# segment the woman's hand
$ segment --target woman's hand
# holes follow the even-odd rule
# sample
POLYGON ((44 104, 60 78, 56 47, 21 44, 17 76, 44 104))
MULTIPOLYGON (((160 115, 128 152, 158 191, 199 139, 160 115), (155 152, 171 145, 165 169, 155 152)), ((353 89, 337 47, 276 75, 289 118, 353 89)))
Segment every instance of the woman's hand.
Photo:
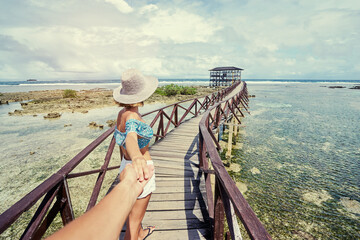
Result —
POLYGON ((141 182, 149 178, 149 172, 147 166, 147 162, 143 154, 140 150, 138 144, 138 135, 134 132, 129 132, 125 140, 127 152, 132 161, 133 166, 137 174, 137 179, 141 182))
POLYGON ((141 182, 150 178, 149 174, 149 170, 146 159, 145 160, 144 156, 137 156, 133 158, 132 159, 132 163, 134 168, 137 175, 137 179, 141 182))
POLYGON ((154 166, 152 165, 147 165, 145 169, 147 169, 149 173, 149 178, 145 180, 141 181, 143 182, 138 181, 137 174, 136 172, 133 164, 127 164, 125 168, 120 174, 120 181, 123 182, 127 182, 126 185, 134 189, 138 196, 142 193, 143 189, 146 184, 150 179, 152 176, 154 172, 154 166))

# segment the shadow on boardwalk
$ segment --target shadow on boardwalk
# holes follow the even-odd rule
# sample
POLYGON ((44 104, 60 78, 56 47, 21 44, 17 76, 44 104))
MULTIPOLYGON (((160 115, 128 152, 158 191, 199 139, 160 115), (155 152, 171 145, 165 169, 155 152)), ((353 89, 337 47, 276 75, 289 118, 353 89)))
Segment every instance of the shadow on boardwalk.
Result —
MULTIPOLYGON (((205 198, 206 194, 203 195, 201 190, 200 185, 202 179, 202 171, 193 172, 193 176, 188 178, 184 178, 184 185, 185 189, 193 186, 192 191, 185 193, 185 202, 189 201, 189 209, 195 209, 197 201, 203 218, 199 219, 193 212, 189 211, 186 212, 186 217, 188 229, 196 229, 201 228, 210 229, 210 221, 205 198)), ((193 141, 184 158, 185 166, 194 167, 192 166, 199 168, 199 164, 198 161, 195 163, 189 160, 193 156, 198 156, 198 136, 197 134, 193 141)), ((188 231, 188 239, 196 239, 205 238, 209 239, 210 237, 209 231, 206 231, 204 235, 199 235, 203 233, 196 231, 192 232, 188 231)), ((203 187, 206 185, 202 185, 203 187)))

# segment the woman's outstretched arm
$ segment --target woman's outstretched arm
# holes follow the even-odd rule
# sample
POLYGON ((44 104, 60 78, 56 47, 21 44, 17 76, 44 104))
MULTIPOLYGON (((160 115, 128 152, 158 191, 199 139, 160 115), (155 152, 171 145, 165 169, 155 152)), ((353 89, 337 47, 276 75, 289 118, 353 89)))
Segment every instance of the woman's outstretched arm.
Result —
MULTIPOLYGON (((134 167, 130 164, 125 167, 125 168, 120 175, 121 182, 106 196, 96 205, 89 211, 70 223, 60 230, 49 237, 48 240, 67 239, 109 239, 113 240, 118 238, 122 229, 123 225, 127 218, 137 198, 141 193, 145 185, 148 181, 147 180, 140 182, 138 181, 134 167)), ((147 168, 150 177, 153 175, 154 168, 151 164, 147 168)))
MULTIPOLYGON (((137 133, 133 132, 129 132, 126 137, 125 142, 126 146, 126 150, 131 160, 137 174, 137 177, 141 183, 144 179, 146 180, 150 178, 149 173, 149 171, 147 167, 147 160, 151 160, 149 155, 148 153, 144 155, 140 150, 138 144, 138 137, 137 133)), ((126 119, 127 122, 130 119, 136 119, 137 114, 129 114, 126 119)))

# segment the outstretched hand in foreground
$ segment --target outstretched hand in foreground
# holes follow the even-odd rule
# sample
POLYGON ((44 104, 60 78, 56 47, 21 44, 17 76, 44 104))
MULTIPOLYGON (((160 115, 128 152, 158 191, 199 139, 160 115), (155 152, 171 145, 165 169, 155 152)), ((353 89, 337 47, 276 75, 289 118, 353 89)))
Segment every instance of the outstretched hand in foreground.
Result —
POLYGON ((137 198, 142 192, 144 187, 154 173, 154 167, 152 164, 147 166, 149 173, 149 178, 144 180, 141 183, 137 178, 137 174, 132 164, 128 164, 122 172, 121 171, 120 178, 121 182, 106 196, 95 206, 90 210, 55 233, 47 239, 118 239, 123 226, 137 198))

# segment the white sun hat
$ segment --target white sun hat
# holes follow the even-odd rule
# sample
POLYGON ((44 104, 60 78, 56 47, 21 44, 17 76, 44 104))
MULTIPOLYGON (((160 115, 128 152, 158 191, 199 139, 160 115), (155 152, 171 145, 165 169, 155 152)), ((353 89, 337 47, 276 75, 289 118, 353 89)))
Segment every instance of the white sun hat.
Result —
POLYGON ((120 103, 128 104, 132 104, 142 102, 148 98, 154 93, 157 88, 158 84, 158 79, 154 77, 149 76, 145 76, 138 70, 134 69, 130 69, 123 72, 122 74, 120 87, 113 90, 113 96, 114 100, 120 103))

